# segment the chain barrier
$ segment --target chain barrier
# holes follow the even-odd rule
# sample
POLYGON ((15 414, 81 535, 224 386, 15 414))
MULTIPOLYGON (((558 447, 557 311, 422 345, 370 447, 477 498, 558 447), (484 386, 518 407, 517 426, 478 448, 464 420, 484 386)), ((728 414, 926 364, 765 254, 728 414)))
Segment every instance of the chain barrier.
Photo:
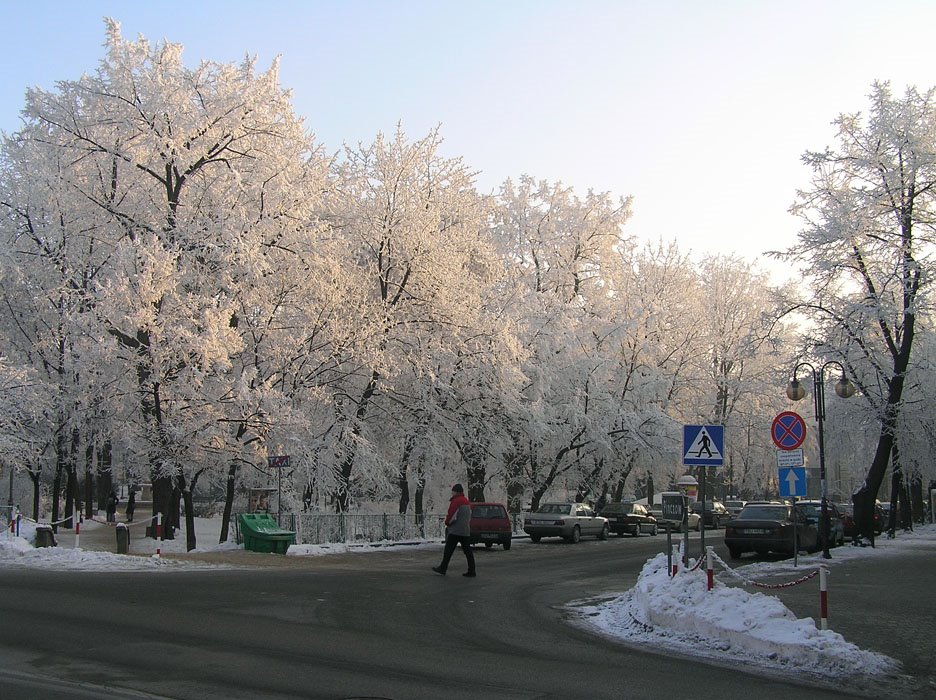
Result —
POLYGON ((816 569, 801 578, 787 582, 775 584, 768 584, 755 581, 746 577, 739 573, 722 560, 720 556, 713 552, 713 557, 723 568, 728 573, 740 580, 745 584, 760 588, 776 590, 792 587, 806 582, 812 579, 820 573, 820 569, 816 569))

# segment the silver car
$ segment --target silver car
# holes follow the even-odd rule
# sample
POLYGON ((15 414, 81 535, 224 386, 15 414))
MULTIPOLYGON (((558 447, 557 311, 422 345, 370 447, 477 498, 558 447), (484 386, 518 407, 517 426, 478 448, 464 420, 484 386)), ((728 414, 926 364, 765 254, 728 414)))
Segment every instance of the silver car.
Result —
POLYGON ((609 536, 610 527, 607 519, 600 516, 586 503, 545 503, 537 511, 526 514, 523 529, 529 535, 532 542, 537 543, 543 537, 561 537, 573 543, 578 542, 582 536, 593 535, 603 540, 609 536))

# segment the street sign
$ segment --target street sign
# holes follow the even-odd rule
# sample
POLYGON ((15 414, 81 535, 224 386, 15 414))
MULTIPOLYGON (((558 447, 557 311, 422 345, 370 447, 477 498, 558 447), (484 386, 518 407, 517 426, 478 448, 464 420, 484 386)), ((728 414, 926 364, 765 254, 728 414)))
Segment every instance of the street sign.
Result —
POLYGON ((683 464, 689 466, 693 465, 700 466, 724 466, 724 426, 718 425, 683 425, 683 464))
POLYGON ((771 433, 774 444, 781 450, 793 450, 798 448, 803 444, 806 434, 806 428, 804 420, 796 412, 786 411, 776 416, 772 424, 771 433))
POLYGON ((268 464, 269 468, 289 468, 289 457, 287 454, 282 456, 274 456, 268 457, 268 464))
POLYGON ((684 515, 683 511, 684 507, 684 498, 681 493, 671 492, 663 492, 661 496, 663 518, 669 521, 682 522, 684 515))
POLYGON ((803 448, 792 450, 777 450, 777 465, 779 468, 790 467, 800 467, 804 466, 804 457, 803 448))
POLYGON ((806 496, 806 472, 805 468, 799 467, 781 468, 778 470, 779 494, 782 497, 801 497, 806 496))

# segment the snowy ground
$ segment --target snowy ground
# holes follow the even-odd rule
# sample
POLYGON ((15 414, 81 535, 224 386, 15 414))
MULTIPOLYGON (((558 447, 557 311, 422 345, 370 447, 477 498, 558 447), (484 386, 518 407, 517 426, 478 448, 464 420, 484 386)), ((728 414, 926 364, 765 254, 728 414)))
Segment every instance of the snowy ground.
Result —
MULTIPOLYGON (((713 591, 708 591, 705 567, 680 571, 674 578, 668 575, 666 554, 661 554, 647 561, 634 588, 618 595, 569 605, 579 623, 595 632, 646 649, 649 644, 667 653, 704 658, 714 663, 754 666, 762 670, 810 675, 820 682, 862 676, 880 681, 900 674, 900 664, 891 658, 856 647, 835 631, 818 629, 813 618, 799 619, 774 596, 754 590, 754 584, 769 579, 773 586, 786 577, 785 583, 795 582, 817 571, 822 562, 832 569, 856 558, 904 553, 909 549, 919 550, 921 556, 931 556, 936 548, 936 526, 928 525, 892 540, 878 538, 876 549, 847 546, 835 549, 835 558, 826 562, 817 555, 800 557, 796 568, 792 561, 756 562, 732 570, 717 560, 713 591)), ((144 571, 207 568, 218 566, 176 558, 157 558, 145 550, 142 557, 66 547, 34 548, 35 527, 27 521, 21 524, 20 538, 7 533, 0 534, 0 566, 96 571, 144 571)), ((358 545, 303 545, 290 547, 288 554, 295 557, 322 556, 338 553, 409 550, 384 543, 358 545)), ((218 520, 199 520, 197 535, 199 543, 218 541, 218 520)), ((185 535, 160 544, 161 553, 185 554, 185 535)), ((239 545, 230 543, 197 549, 195 553, 243 549, 239 545)), ((142 539, 134 541, 134 552, 148 545, 154 554, 157 542, 142 539)), ((442 545, 437 541, 417 544, 428 550, 438 550, 442 545)), ((803 585, 818 586, 818 575, 803 585)))

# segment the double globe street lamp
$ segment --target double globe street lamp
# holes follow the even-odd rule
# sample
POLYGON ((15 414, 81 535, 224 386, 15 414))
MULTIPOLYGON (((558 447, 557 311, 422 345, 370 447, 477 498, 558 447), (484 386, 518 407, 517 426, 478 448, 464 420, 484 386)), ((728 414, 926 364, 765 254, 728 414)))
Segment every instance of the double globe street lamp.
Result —
POLYGON ((827 361, 818 368, 807 362, 800 362, 794 369, 792 378, 786 390, 787 397, 795 402, 805 397, 805 388, 797 378, 797 374, 801 368, 807 368, 812 372, 814 388, 814 403, 816 419, 819 454, 821 511, 819 527, 823 553, 823 558, 830 559, 829 536, 830 532, 829 511, 827 504, 827 487, 823 427, 825 411, 824 374, 828 367, 835 366, 839 369, 841 376, 834 386, 835 394, 841 398, 850 398, 856 391, 855 385, 847 377, 844 367, 838 361, 827 361))

